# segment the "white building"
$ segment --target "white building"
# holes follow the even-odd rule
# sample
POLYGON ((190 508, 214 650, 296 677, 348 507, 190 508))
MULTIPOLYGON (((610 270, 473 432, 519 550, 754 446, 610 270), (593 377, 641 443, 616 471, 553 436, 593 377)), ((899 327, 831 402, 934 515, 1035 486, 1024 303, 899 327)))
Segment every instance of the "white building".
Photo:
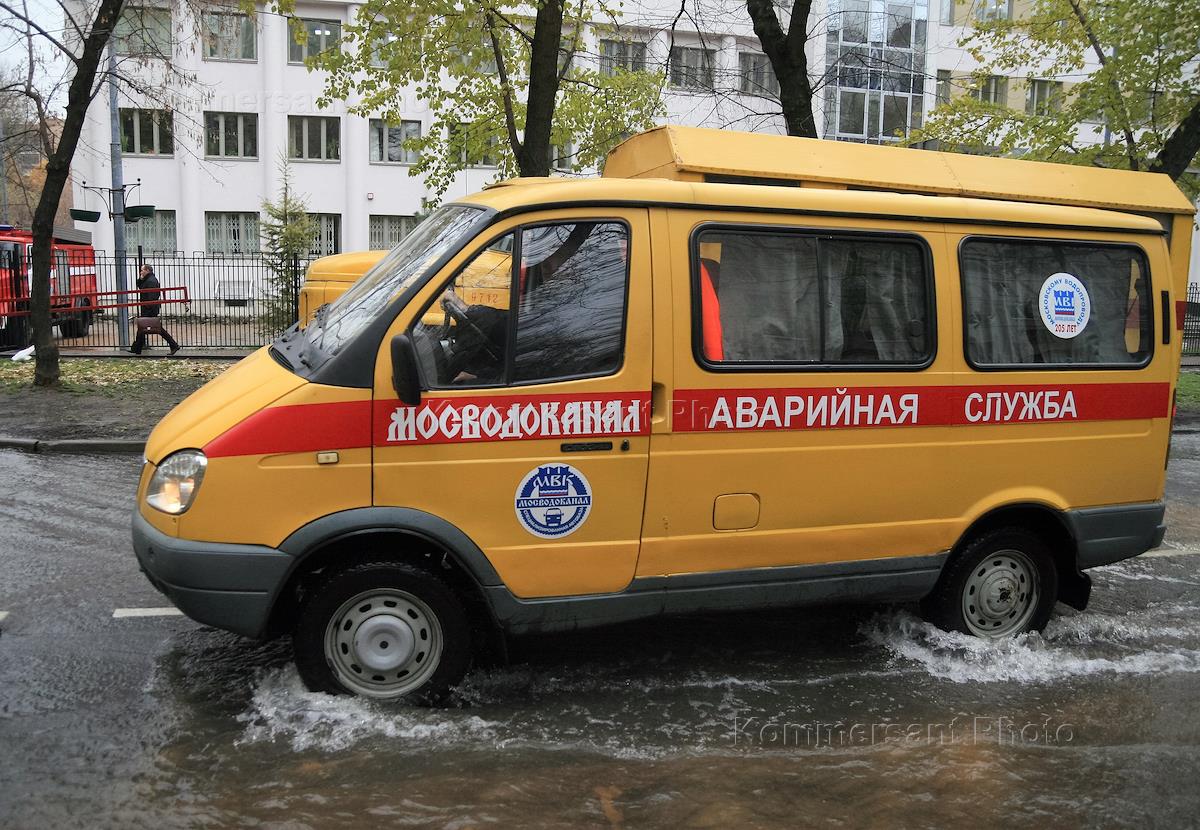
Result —
MULTIPOLYGON (((133 8, 152 47, 169 54, 180 72, 195 74, 194 84, 181 86, 170 113, 132 91, 122 90, 120 102, 125 182, 142 181, 131 202, 156 205, 156 218, 128 226, 128 248, 190 253, 236 254, 256 250, 261 203, 279 192, 278 159, 290 156, 293 182, 319 220, 322 233, 313 254, 393 246, 407 230, 429 194, 419 178, 408 176, 411 160, 387 140, 430 128, 431 118, 416 98, 400 126, 348 114, 344 102, 318 109, 324 76, 303 66, 305 55, 336 41, 342 24, 356 15, 359 5, 341 0, 301 0, 295 9, 310 33, 307 44, 294 43, 286 20, 268 13, 250 19, 225 7, 196 21, 166 0, 144 0, 133 8), (200 39, 178 33, 202 31, 200 39)), ((971 18, 1013 14, 1012 0, 816 0, 810 21, 809 63, 817 90, 814 101, 818 129, 827 139, 889 141, 920 125, 940 97, 965 93, 974 60, 958 45, 971 18)), ((703 5, 703 18, 679 16, 680 4, 666 0, 632 0, 624 5, 620 36, 586 31, 580 61, 599 61, 601 67, 663 67, 673 50, 664 98, 669 122, 693 125, 782 132, 773 77, 741 0, 714 0, 703 5)), ((102 95, 93 104, 73 170, 75 206, 96 209, 104 207, 80 185, 108 185, 110 128, 107 99, 102 95)), ((974 93, 1034 111, 1064 91, 1058 82, 996 78, 974 93)), ((480 165, 461 172, 445 198, 474 192, 496 176, 496 169, 480 165)), ((91 226, 97 249, 112 250, 112 224, 104 220, 91 226)), ((151 60, 142 71, 153 85, 164 83, 151 60)), ((1080 140, 1100 140, 1100 134, 1084 124, 1080 140)))

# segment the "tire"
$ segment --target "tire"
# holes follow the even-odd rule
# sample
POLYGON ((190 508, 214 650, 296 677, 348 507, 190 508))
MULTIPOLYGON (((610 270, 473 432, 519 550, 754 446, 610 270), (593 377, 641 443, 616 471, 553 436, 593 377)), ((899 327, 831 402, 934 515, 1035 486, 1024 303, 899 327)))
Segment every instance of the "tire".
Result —
POLYGON ((945 567, 933 591, 922 601, 921 608, 925 619, 942 629, 996 639, 1042 630, 1051 617, 1058 593, 1058 573, 1049 549, 1041 538, 1028 530, 1013 527, 988 531, 970 541, 945 567))
POLYGON ((467 672, 472 654, 470 628, 462 603, 442 580, 426 570, 399 562, 375 561, 351 566, 332 574, 312 590, 301 605, 293 636, 295 660, 300 675, 308 689, 336 694, 352 694, 379 700, 401 700, 427 706, 440 704, 467 672))
POLYGON ((60 333, 64 338, 83 338, 89 334, 92 323, 92 313, 90 304, 84 299, 77 308, 83 309, 71 316, 66 317, 59 323, 60 333))
POLYGON ((3 326, 0 330, 0 347, 17 349, 24 348, 29 343, 28 317, 5 317, 3 326))

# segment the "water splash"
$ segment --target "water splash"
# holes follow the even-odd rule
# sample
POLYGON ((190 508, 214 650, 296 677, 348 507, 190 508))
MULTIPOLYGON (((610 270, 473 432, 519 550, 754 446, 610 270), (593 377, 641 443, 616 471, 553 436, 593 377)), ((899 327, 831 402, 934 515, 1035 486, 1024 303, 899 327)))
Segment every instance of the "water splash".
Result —
POLYGON ((863 625, 859 631, 871 643, 884 648, 900 661, 912 661, 933 676, 958 683, 997 682, 1042 683, 1069 677, 1109 673, 1126 675, 1180 672, 1200 672, 1200 626, 1195 607, 1166 602, 1123 614, 1085 613, 1054 618, 1043 633, 1031 633, 1004 640, 987 640, 960 633, 943 631, 903 610, 878 614, 863 625))

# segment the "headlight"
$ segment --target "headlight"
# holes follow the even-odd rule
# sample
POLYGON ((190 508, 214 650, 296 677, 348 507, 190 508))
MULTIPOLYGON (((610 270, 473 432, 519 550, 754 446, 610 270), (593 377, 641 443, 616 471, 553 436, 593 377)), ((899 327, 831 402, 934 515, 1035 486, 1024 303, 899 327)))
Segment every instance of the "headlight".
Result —
POLYGON ((146 500, 149 505, 156 509, 169 514, 181 514, 189 508, 202 481, 207 464, 207 459, 203 452, 196 450, 182 450, 167 457, 156 469, 147 487, 146 500))

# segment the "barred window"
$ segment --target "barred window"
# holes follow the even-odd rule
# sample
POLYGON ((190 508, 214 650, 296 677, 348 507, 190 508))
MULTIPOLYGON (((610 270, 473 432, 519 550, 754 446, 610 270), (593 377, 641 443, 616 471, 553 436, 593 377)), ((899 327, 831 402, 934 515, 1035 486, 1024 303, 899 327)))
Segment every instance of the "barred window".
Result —
POLYGON ((259 215, 255 212, 205 212, 206 248, 208 253, 235 256, 259 253, 259 215))
POLYGON ((311 213, 309 215, 314 221, 316 229, 310 254, 315 257, 327 256, 341 252, 341 214, 311 213))
POLYGON ((126 249, 130 253, 136 253, 139 244, 145 254, 173 254, 177 251, 176 230, 176 212, 172 210, 156 209, 154 215, 132 223, 126 221, 125 228, 126 249))
POLYGON ((1034 240, 973 238, 962 243, 960 259, 965 305, 967 358, 977 367, 1089 365, 1099 367, 1141 366, 1149 360, 1152 352, 1152 324, 1148 265, 1141 250, 1133 246, 1034 240))
POLYGON ((370 215, 369 220, 369 247, 375 250, 390 249, 395 247, 416 227, 418 220, 416 216, 402 215, 370 215))
POLYGON ((737 229, 705 230, 699 237, 692 274, 700 313, 694 328, 699 352, 707 363, 727 365, 925 365, 932 359, 935 339, 929 271, 925 248, 915 239, 871 236, 835 236, 802 232, 737 229))

